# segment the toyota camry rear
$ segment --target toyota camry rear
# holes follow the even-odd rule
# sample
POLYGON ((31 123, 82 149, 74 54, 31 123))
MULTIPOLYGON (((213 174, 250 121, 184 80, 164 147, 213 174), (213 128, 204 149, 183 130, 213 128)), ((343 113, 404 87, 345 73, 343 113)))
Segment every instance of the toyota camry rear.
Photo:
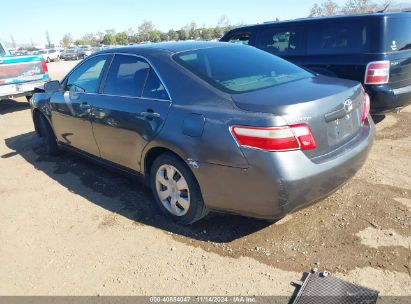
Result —
MULTIPOLYGON (((218 123, 221 129, 219 134, 205 132, 204 137, 216 136, 205 141, 209 144, 223 144, 224 140, 219 140, 215 137, 224 137, 226 152, 213 162, 220 165, 203 164, 203 168, 194 170, 201 187, 208 209, 227 211, 263 218, 281 218, 289 212, 306 206, 323 198, 337 189, 356 173, 364 163, 374 138, 374 125, 369 115, 370 101, 361 84, 357 82, 314 75, 277 57, 249 47, 221 47, 184 52, 174 56, 176 61, 197 76, 215 88, 229 95, 235 108, 218 123), (236 146, 246 161, 245 165, 223 160, 230 157, 231 142, 235 142, 236 146), (225 137, 224 132, 229 132, 230 137, 225 137)), ((215 110, 222 112, 222 106, 215 110)), ((210 125, 218 122, 210 120, 210 125)))

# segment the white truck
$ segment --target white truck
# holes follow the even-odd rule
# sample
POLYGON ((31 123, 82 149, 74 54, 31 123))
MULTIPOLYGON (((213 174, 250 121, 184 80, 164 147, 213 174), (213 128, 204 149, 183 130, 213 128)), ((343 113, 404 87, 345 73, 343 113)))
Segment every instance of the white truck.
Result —
POLYGON ((28 99, 33 95, 35 88, 43 85, 50 80, 50 79, 46 62, 42 55, 16 56, 12 56, 7 50, 2 42, 0 40, 0 101, 3 99, 9 99, 24 96, 28 99))

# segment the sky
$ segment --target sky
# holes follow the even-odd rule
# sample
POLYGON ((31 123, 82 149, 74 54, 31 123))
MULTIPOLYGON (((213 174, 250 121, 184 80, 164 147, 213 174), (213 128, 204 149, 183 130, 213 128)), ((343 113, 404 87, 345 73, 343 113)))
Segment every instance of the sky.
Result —
MULTIPOLYGON (((222 15, 226 15, 231 22, 249 24, 275 20, 277 17, 281 20, 306 17, 313 4, 322 0, 255 0, 251 1, 237 0, 207 0, 203 1, 189 0, 117 0, 113 1, 109 0, 70 0, 66 1, 58 0, 6 0, 0 4, 1 19, 0 34, 0 40, 9 42, 12 34, 17 44, 27 43, 46 44, 46 38, 45 33, 48 29, 52 43, 58 43, 65 33, 70 33, 74 39, 80 38, 85 34, 113 28, 117 31, 123 31, 131 27, 135 30, 145 20, 151 20, 160 31, 176 30, 193 21, 200 26, 215 26, 222 15)), ((344 0, 336 0, 337 4, 343 4, 344 0)))

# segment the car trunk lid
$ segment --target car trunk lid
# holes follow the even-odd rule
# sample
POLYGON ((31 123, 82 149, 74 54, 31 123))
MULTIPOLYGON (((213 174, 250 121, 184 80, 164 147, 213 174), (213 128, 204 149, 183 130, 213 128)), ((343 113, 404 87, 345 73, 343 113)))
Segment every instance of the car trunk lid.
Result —
POLYGON ((363 89, 359 83, 347 80, 343 80, 322 76, 318 76, 284 84, 261 90, 240 94, 232 95, 233 100, 238 107, 247 111, 267 113, 271 113, 277 116, 282 116, 288 125, 304 123, 309 126, 314 136, 317 145, 316 149, 303 151, 308 157, 313 158, 327 154, 343 145, 357 134, 362 124, 361 119, 363 108, 363 89))

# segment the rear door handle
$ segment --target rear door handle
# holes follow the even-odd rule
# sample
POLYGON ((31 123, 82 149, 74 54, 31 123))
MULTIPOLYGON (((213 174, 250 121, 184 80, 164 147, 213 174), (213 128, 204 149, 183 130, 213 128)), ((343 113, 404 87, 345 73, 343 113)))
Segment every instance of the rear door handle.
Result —
POLYGON ((144 111, 146 112, 141 112, 140 115, 145 118, 149 119, 160 118, 161 116, 160 114, 155 112, 149 111, 144 111))

